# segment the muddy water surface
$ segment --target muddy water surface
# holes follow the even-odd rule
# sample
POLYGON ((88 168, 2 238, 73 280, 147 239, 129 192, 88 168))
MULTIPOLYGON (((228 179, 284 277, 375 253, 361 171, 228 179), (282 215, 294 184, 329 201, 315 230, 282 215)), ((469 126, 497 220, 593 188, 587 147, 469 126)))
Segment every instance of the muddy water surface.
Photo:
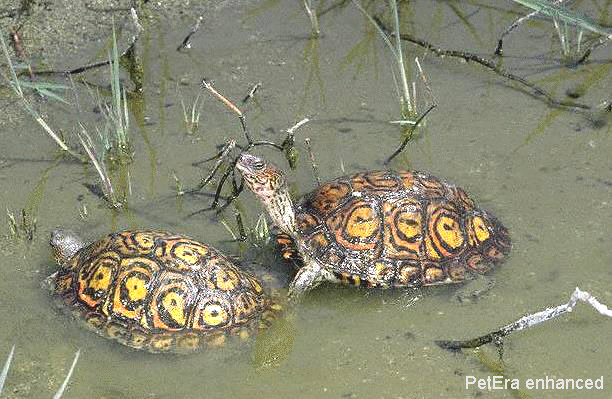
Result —
MULTIPOLYGON (((306 116, 312 119, 295 136, 300 156, 297 171, 288 174, 296 192, 305 193, 315 185, 303 139, 310 138, 322 178, 378 167, 402 140, 400 128, 387 122, 400 118, 389 53, 374 30, 355 7, 322 3, 321 38, 312 41, 309 21, 297 1, 260 2, 208 6, 189 50, 175 51, 198 16, 190 11, 172 16, 150 5, 138 44, 144 70, 144 91, 131 99, 130 139, 135 158, 129 170, 128 210, 116 212, 84 186, 98 182, 94 169, 58 156, 59 150, 5 88, 0 153, 1 205, 18 215, 21 208, 30 209, 38 223, 32 242, 12 238, 5 224, 0 255, 0 359, 16 344, 16 354, 2 395, 9 397, 49 397, 58 388, 78 347, 83 351, 65 398, 252 397, 406 398, 514 397, 512 390, 465 387, 466 377, 486 378, 495 374, 473 353, 452 354, 435 347, 434 339, 465 338, 485 333, 528 313, 565 302, 577 285, 612 305, 611 276, 612 177, 610 128, 605 119, 599 125, 581 114, 553 109, 479 65, 450 58, 439 58, 412 45, 404 47, 411 71, 418 56, 438 105, 416 138, 393 163, 392 167, 424 169, 466 188, 481 206, 496 214, 510 230, 514 245, 510 260, 492 274, 497 285, 475 301, 457 302, 457 287, 383 293, 325 285, 309 295, 291 317, 294 344, 273 367, 259 368, 253 361, 256 346, 232 347, 186 356, 156 356, 130 350, 81 329, 54 311, 39 284, 54 268, 47 240, 52 229, 60 225, 75 229, 90 239, 123 228, 156 227, 191 235, 225 251, 252 259, 262 257, 252 244, 235 244, 221 220, 235 230, 233 212, 191 214, 210 205, 209 195, 176 196, 177 180, 184 189, 194 187, 209 170, 191 165, 215 153, 229 137, 245 143, 237 117, 198 86, 204 76, 246 111, 248 127, 255 139, 282 141, 285 130, 306 116), (184 122, 183 100, 188 112, 200 92, 198 128, 190 132, 184 122), (255 83, 262 82, 254 100, 243 106, 240 101, 255 83)), ((582 304, 574 313, 505 341, 506 377, 519 380, 521 393, 534 397, 610 397, 610 322, 582 304), (545 378, 604 379, 604 390, 528 390, 527 379, 545 378)), ((566 90, 588 89, 578 101, 595 106, 611 92, 610 50, 596 49, 589 64, 570 69, 561 65, 559 45, 552 23, 536 19, 506 38, 504 66, 563 99, 566 90)), ((403 10, 404 30, 444 48, 466 50, 491 58, 500 33, 525 10, 419 0, 403 10)), ((64 93, 71 105, 28 95, 44 118, 76 148, 80 121, 96 140, 105 123, 93 96, 108 102, 108 70, 101 69, 74 78, 74 88, 64 93), (80 79, 100 86, 88 91, 80 79)), ((65 68, 90 63, 112 32, 108 30, 95 49, 80 58, 69 52, 48 62, 65 68)), ((263 208, 246 192, 237 203, 249 228, 254 226, 263 208)), ((255 151, 286 167, 283 155, 260 147, 255 151)), ((496 350, 485 347, 484 354, 495 361, 496 350)), ((426 106, 428 94, 421 92, 421 110, 426 106)), ((129 30, 123 30, 122 43, 129 41, 129 30)))

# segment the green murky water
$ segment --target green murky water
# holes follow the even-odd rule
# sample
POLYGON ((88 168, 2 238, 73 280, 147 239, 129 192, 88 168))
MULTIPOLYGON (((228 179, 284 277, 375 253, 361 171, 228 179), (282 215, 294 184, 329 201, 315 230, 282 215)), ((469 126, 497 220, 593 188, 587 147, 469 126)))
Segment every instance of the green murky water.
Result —
MULTIPOLYGON (((232 212, 191 214, 209 205, 209 196, 176 196, 176 177, 185 188, 194 187, 208 171, 191 165, 215 153, 230 136, 244 143, 238 119, 207 93, 202 91, 199 127, 190 135, 184 125, 181 98, 189 108, 199 92, 199 79, 207 77, 228 97, 239 103, 254 83, 263 83, 254 101, 244 106, 252 136, 281 142, 285 130, 306 116, 313 120, 298 130, 299 170, 289 174, 297 192, 306 193, 314 183, 303 139, 309 137, 323 178, 381 165, 402 139, 398 127, 387 122, 400 118, 387 48, 355 7, 322 3, 321 39, 310 40, 310 24, 298 1, 261 2, 207 6, 200 30, 193 37, 190 51, 175 51, 195 20, 194 14, 167 17, 151 10, 140 41, 145 72, 144 93, 132 106, 130 135, 135 156, 129 168, 129 210, 116 213, 83 185, 97 182, 94 170, 72 162, 57 160, 58 149, 4 89, 4 117, 0 125, 0 199, 2 207, 18 213, 21 208, 34 209, 38 227, 30 244, 10 237, 6 222, 0 252, 0 359, 16 344, 16 354, 2 395, 8 397, 50 397, 62 380, 78 347, 83 350, 65 398, 251 397, 414 398, 514 397, 512 391, 465 388, 466 376, 482 378, 493 375, 471 352, 461 355, 444 352, 432 344, 434 339, 465 338, 485 333, 530 312, 565 302, 577 285, 611 305, 612 223, 612 143, 609 124, 597 127, 581 114, 554 110, 479 65, 438 57, 409 44, 405 48, 408 60, 418 56, 438 104, 418 139, 410 143, 393 167, 425 169, 462 186, 483 206, 498 216, 510 230, 514 245, 510 260, 494 273, 496 287, 475 302, 454 302, 455 288, 441 287, 416 293, 377 293, 326 285, 311 293, 296 312, 287 331, 294 331, 291 348, 278 366, 259 369, 251 363, 253 347, 229 348, 182 357, 153 355, 132 351, 81 329, 54 311, 39 284, 54 267, 47 241, 51 230, 60 225, 78 230, 91 239, 121 228, 156 227, 191 235, 230 253, 252 258, 257 256, 253 246, 233 243, 221 220, 235 226, 232 212)), ((610 321, 582 305, 566 317, 509 338, 505 347, 506 377, 519 379, 522 392, 533 397, 610 397, 610 321), (604 390, 526 390, 526 379, 545 378, 604 378, 604 390)), ((563 98, 566 91, 589 87, 581 102, 596 105, 609 94, 612 82, 609 47, 595 50, 590 63, 573 69, 561 67, 555 29, 549 21, 534 20, 514 31, 505 41, 505 67, 563 98)), ((500 33, 525 9, 495 5, 418 1, 403 10, 406 30, 443 48, 463 49, 491 58, 500 33)), ((31 98, 47 121, 76 147, 80 121, 94 134, 105 125, 88 90, 77 80, 67 95, 73 105, 31 98)), ((247 225, 254 226, 262 209, 251 195, 241 195, 238 203, 247 225)), ((109 84, 106 68, 84 75, 87 82, 109 84)), ((56 64, 76 66, 91 62, 68 54, 56 64)), ((282 154, 261 148, 256 151, 283 165, 282 154)), ((496 351, 486 347, 485 353, 493 359, 496 351)))

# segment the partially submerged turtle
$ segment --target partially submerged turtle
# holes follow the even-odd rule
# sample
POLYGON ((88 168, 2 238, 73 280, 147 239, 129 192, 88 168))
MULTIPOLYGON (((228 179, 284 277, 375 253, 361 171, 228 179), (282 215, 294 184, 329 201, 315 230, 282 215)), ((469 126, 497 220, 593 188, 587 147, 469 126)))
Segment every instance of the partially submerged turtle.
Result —
POLYGON ((228 336, 248 337, 269 325, 283 309, 257 277, 214 248, 184 236, 161 231, 131 230, 110 234, 88 246, 70 231, 58 229, 52 233, 51 242, 61 268, 51 276, 55 294, 94 331, 128 346, 153 352, 188 352, 199 348, 222 345, 228 336))
POLYGON ((461 188, 420 171, 368 171, 337 178, 322 184, 294 205, 290 196, 284 173, 275 165, 251 154, 242 153, 237 164, 247 185, 264 205, 272 220, 282 232, 290 236, 303 261, 303 266, 298 272, 290 287, 290 296, 296 296, 324 281, 333 281, 373 287, 401 287, 431 285, 463 281, 470 272, 483 273, 504 259, 511 249, 511 240, 505 227, 489 213, 476 207, 474 203, 461 188))

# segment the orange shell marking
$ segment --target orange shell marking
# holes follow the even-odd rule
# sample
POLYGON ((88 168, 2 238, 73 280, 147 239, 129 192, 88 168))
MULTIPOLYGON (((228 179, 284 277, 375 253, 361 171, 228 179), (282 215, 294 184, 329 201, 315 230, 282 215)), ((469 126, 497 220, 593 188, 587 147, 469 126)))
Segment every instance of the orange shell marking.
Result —
MULTIPOLYGON (((343 282, 372 286, 412 286, 464 280, 468 271, 482 272, 505 259, 512 245, 507 231, 501 223, 487 212, 476 208, 474 202, 462 189, 423 172, 370 171, 338 178, 323 184, 296 204, 296 227, 300 241, 299 248, 343 282)), ((287 258, 295 257, 286 249, 287 258)), ((290 248, 286 242, 283 248, 290 248)))

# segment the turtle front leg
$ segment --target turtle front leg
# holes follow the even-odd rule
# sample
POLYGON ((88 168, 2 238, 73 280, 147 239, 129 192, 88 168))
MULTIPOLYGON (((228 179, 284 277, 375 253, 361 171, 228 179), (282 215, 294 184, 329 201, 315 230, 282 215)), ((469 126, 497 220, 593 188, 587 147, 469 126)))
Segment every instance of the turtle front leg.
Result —
POLYGON ((299 301, 305 292, 314 288, 324 281, 330 281, 334 280, 334 275, 309 256, 305 256, 304 259, 305 266, 302 267, 297 273, 290 285, 288 296, 291 301, 299 301))

